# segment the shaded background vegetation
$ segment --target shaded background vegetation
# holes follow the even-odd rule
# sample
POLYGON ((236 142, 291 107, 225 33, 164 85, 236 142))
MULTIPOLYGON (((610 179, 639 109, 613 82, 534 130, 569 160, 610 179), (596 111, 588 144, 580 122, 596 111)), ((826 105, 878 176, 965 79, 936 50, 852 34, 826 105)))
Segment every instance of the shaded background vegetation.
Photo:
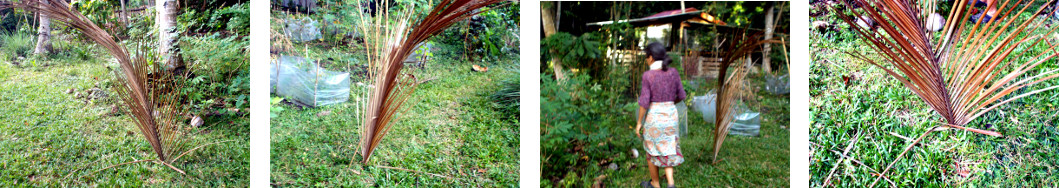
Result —
MULTIPOLYGON (((680 9, 680 2, 561 2, 559 6, 553 2, 549 6, 556 6, 559 10, 557 33, 545 39, 542 29, 541 50, 541 158, 542 172, 541 185, 545 187, 589 187, 600 185, 619 187, 635 186, 648 177, 643 155, 642 144, 633 133, 641 73, 646 69, 643 55, 633 54, 631 60, 607 55, 607 48, 640 51, 637 33, 646 30, 626 24, 616 24, 593 28, 585 27, 586 23, 645 17, 664 11, 680 9), (549 61, 553 57, 560 58, 567 78, 558 81, 549 61), (631 149, 639 149, 641 157, 637 158, 631 156, 631 149)), ((767 73, 752 74, 750 80, 754 97, 747 100, 752 110, 762 112, 761 137, 730 136, 724 145, 729 150, 721 152, 722 163, 712 165, 707 162, 712 151, 712 124, 705 122, 697 111, 688 111, 690 133, 681 138, 681 147, 688 161, 677 168, 676 186, 731 187, 756 187, 767 186, 784 187, 788 185, 789 95, 772 95, 762 89, 767 73)), ((707 11, 734 27, 764 28, 766 2, 685 2, 686 7, 707 11)), ((689 97, 704 95, 707 91, 716 87, 716 79, 681 76, 689 97)), ((689 39, 712 43, 711 33, 716 35, 717 29, 689 30, 702 36, 689 39)), ((773 45, 774 50, 771 56, 775 67, 786 64, 780 45, 773 45)), ((670 66, 683 73, 682 52, 675 50, 669 52, 674 61, 670 66)), ((776 31, 786 30, 790 19, 780 19, 776 31)), ((774 73, 781 75, 787 72, 786 68, 774 68, 774 73)))

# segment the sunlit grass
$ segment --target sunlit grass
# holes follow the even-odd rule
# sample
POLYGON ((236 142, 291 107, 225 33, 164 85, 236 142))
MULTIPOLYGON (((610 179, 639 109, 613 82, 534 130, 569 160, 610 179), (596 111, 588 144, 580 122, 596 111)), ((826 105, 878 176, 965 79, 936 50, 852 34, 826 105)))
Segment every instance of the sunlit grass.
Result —
POLYGON ((139 163, 119 166, 97 172, 106 167, 120 163, 153 158, 154 154, 128 115, 110 112, 112 105, 117 104, 118 100, 107 86, 112 75, 103 64, 105 60, 94 59, 77 63, 49 63, 55 66, 41 67, 17 67, 0 62, 0 105, 0 152, 0 181, 0 185, 59 186, 87 187, 92 186, 107 186, 244 187, 248 185, 249 149, 249 120, 237 117, 206 117, 204 125, 196 130, 195 139, 188 142, 195 145, 228 140, 233 141, 205 147, 182 158, 173 165, 186 171, 188 175, 182 175, 160 164, 150 163, 139 163), (80 92, 98 86, 110 95, 107 99, 87 101, 75 98, 75 93, 65 93, 70 89, 80 92))
MULTIPOLYGON (((470 71, 470 64, 447 57, 436 56, 422 69, 412 68, 419 78, 437 78, 421 84, 407 103, 407 110, 395 121, 395 125, 379 146, 368 165, 361 165, 354 157, 359 146, 360 125, 352 123, 356 107, 349 102, 315 108, 300 108, 285 104, 280 104, 286 109, 271 119, 271 154, 272 184, 280 186, 351 186, 355 187, 372 186, 469 186, 506 187, 515 185, 519 178, 519 132, 517 115, 512 116, 497 108, 491 96, 502 87, 500 82, 507 77, 518 76, 518 74, 498 68, 483 73, 470 71), (381 166, 409 169, 417 172, 381 168, 381 166), (331 114, 320 116, 325 111, 331 114)), ((516 55, 485 66, 502 67, 518 62, 516 55)), ((321 57, 340 57, 342 53, 311 47, 309 51, 317 51, 321 57)), ((333 66, 344 62, 337 60, 333 65, 325 67, 343 70, 344 66, 333 66)))

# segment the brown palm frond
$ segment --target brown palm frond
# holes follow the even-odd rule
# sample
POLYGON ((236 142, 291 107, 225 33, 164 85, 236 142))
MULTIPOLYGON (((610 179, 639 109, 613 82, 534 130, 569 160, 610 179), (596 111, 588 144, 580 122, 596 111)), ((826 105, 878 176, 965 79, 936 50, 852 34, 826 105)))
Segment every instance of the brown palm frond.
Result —
MULTIPOLYGON (((852 12, 854 16, 868 16, 875 20, 882 20, 880 26, 882 33, 876 33, 864 28, 854 27, 856 32, 877 52, 881 54, 883 60, 876 60, 860 54, 853 54, 858 58, 881 68, 915 93, 946 120, 947 126, 999 137, 1000 133, 963 127, 970 121, 999 106, 1028 95, 1059 87, 1053 86, 1000 100, 1017 90, 1041 82, 1056 78, 1055 70, 1041 72, 1027 77, 1036 67, 1055 58, 1057 53, 1055 44, 1042 52, 1025 51, 1021 54, 1011 54, 1017 49, 1025 49, 1047 42, 1042 33, 1054 33, 1057 27, 1051 27, 1036 19, 1044 6, 1035 13, 1028 13, 1024 2, 998 2, 998 16, 992 22, 978 23, 969 21, 970 14, 966 7, 966 0, 955 2, 955 8, 947 22, 942 38, 936 39, 927 31, 925 15, 930 14, 915 6, 908 6, 919 2, 872 1, 858 0, 863 6, 864 13, 852 12), (1029 14, 1030 19, 1020 20, 1022 14, 1029 14), (1017 57, 1032 57, 1024 62, 1017 57)), ((841 13, 840 19, 852 24, 852 17, 841 13)), ((1036 0, 1029 0, 1028 4, 1034 4, 1036 0)))
POLYGON ((367 103, 360 104, 363 111, 360 118, 362 129, 359 154, 363 157, 362 162, 366 163, 375 149, 391 127, 394 120, 403 103, 410 97, 416 85, 415 76, 401 72, 404 65, 402 61, 412 53, 418 45, 457 22, 464 20, 481 12, 481 8, 502 1, 496 0, 443 0, 434 6, 431 12, 422 18, 416 18, 411 5, 396 9, 397 13, 391 13, 389 1, 378 7, 379 13, 372 17, 362 12, 358 13, 360 17, 370 19, 363 19, 357 24, 360 31, 365 34, 364 44, 367 50, 369 68, 368 79, 372 85, 362 93, 360 98, 368 99, 367 103))
MULTIPOLYGON (((1037 18, 1046 7, 1038 0, 1002 1, 988 6, 997 8, 997 16, 989 22, 979 23, 970 20, 969 0, 954 0, 953 9, 939 38, 928 32, 926 19, 933 8, 931 1, 909 1, 855 0, 862 5, 862 11, 848 10, 837 15, 846 23, 854 26, 855 17, 867 17, 880 22, 878 33, 868 28, 853 27, 856 32, 881 58, 849 52, 854 57, 879 67, 912 91, 946 120, 937 128, 932 128, 920 138, 933 131, 953 128, 994 136, 1002 136, 996 132, 971 128, 966 125, 976 118, 1002 105, 1027 96, 1059 87, 1053 86, 1030 91, 1014 96, 1008 95, 1029 86, 1059 77, 1055 70, 1037 70, 1038 66, 1047 62, 1053 63, 1057 53, 1056 44, 1049 44, 1044 34, 1056 33, 1056 28, 1037 18), (1039 6, 1038 12, 1029 12, 1029 7, 1039 6), (1039 52, 1032 49, 1043 45, 1046 49, 1039 52), (1023 51, 1016 55, 1015 50, 1023 51)), ((882 175, 915 144, 914 142, 883 171, 882 175)))
MULTIPOLYGON (((0 1, 0 9, 9 8, 17 8, 41 13, 47 15, 56 22, 67 25, 80 31, 92 41, 106 49, 116 59, 121 71, 114 71, 118 85, 115 89, 126 108, 133 117, 137 126, 154 151, 159 161, 176 170, 181 171, 167 164, 173 162, 170 157, 186 148, 185 144, 186 128, 182 121, 184 109, 180 102, 180 97, 175 90, 184 87, 184 82, 180 78, 187 75, 168 74, 162 70, 160 65, 145 55, 134 57, 108 33, 79 12, 73 9, 63 0, 15 1, 0 1), (43 1, 48 3, 39 3, 43 1)), ((142 46, 137 54, 148 54, 150 46, 142 46)))
POLYGON ((745 91, 744 80, 749 72, 750 60, 745 58, 749 54, 760 48, 762 44, 769 42, 761 40, 763 34, 759 32, 755 33, 749 33, 746 29, 727 35, 726 41, 732 41, 723 52, 719 55, 722 60, 718 76, 718 85, 715 116, 714 143, 714 163, 718 161, 718 155, 728 132, 736 112, 732 109, 736 101, 744 97, 748 92, 745 91), (730 75, 728 74, 731 66, 735 66, 730 75), (741 62, 748 62, 742 65, 741 62))

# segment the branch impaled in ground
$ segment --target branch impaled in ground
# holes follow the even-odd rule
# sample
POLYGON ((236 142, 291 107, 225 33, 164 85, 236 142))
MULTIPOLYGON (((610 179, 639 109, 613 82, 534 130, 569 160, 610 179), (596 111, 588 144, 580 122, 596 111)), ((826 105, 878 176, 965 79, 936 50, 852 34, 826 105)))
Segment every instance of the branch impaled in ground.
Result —
MULTIPOLYGON (((121 71, 115 71, 118 85, 115 89, 129 113, 144 137, 150 144, 159 161, 168 165, 169 157, 184 147, 185 135, 183 124, 179 119, 184 109, 179 102, 180 97, 176 91, 184 87, 183 82, 179 80, 181 76, 162 72, 158 65, 152 65, 150 60, 143 55, 133 58, 125 47, 121 45, 107 32, 99 27, 92 21, 62 0, 40 0, 48 3, 40 3, 40 1, 12 1, 0 0, 0 9, 11 8, 17 8, 36 12, 47 15, 56 22, 67 25, 79 31, 92 41, 107 50, 117 61, 121 71)), ((145 54, 142 49, 140 54, 145 54)))
POLYGON ((735 114, 743 112, 734 112, 732 108, 737 100, 744 98, 747 93, 745 83, 745 79, 750 70, 750 59, 743 59, 767 41, 760 40, 762 33, 750 33, 745 29, 728 36, 725 40, 731 39, 733 42, 728 44, 726 50, 720 55, 722 60, 718 74, 719 89, 717 90, 715 126, 714 133, 714 151, 713 153, 714 163, 719 162, 718 155, 728 132, 731 124, 734 120, 735 114), (730 74, 728 74, 731 66, 736 66, 730 74), (740 64, 743 62, 748 62, 745 64, 740 64))
POLYGON ((401 72, 404 65, 403 60, 413 52, 419 44, 439 33, 453 24, 480 13, 483 7, 501 2, 497 0, 442 0, 433 7, 432 11, 422 18, 414 18, 415 14, 411 5, 391 11, 387 0, 377 7, 378 13, 373 17, 363 12, 357 12, 358 16, 364 18, 357 25, 359 31, 365 35, 364 45, 366 49, 367 61, 369 65, 368 78, 373 87, 362 93, 361 98, 370 99, 365 103, 359 104, 361 109, 360 117, 361 125, 360 154, 364 163, 368 162, 374 150, 391 127, 393 122, 405 101, 410 97, 417 83, 416 78, 410 74, 405 74, 401 72))

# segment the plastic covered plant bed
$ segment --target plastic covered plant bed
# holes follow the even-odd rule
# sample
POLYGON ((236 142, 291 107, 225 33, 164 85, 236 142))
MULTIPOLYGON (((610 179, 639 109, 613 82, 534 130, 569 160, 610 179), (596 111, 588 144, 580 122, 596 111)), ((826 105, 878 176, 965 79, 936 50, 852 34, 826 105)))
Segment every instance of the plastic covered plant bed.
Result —
POLYGON ((299 42, 303 42, 307 41, 314 40, 321 38, 321 33, 316 21, 306 17, 301 19, 290 19, 286 21, 285 26, 283 30, 284 34, 292 41, 299 42))
MULTIPOLYGON (((740 112, 735 114, 734 120, 729 129, 729 135, 755 136, 759 135, 760 125, 760 113, 750 110, 746 105, 746 104, 740 101, 735 104, 734 108, 734 112, 740 112)), ((716 123, 716 96, 715 91, 711 90, 702 96, 694 96, 691 100, 693 108, 701 113, 703 117, 707 122, 716 123)))
POLYGON ((765 90, 775 95, 789 94, 789 87, 790 89, 789 80, 789 74, 783 75, 765 75, 766 81, 765 90))
POLYGON ((274 60, 270 65, 270 92, 274 93, 301 105, 314 107, 345 102, 349 99, 350 91, 350 74, 345 72, 331 71, 320 68, 315 62, 302 57, 288 56, 282 56, 274 60))

